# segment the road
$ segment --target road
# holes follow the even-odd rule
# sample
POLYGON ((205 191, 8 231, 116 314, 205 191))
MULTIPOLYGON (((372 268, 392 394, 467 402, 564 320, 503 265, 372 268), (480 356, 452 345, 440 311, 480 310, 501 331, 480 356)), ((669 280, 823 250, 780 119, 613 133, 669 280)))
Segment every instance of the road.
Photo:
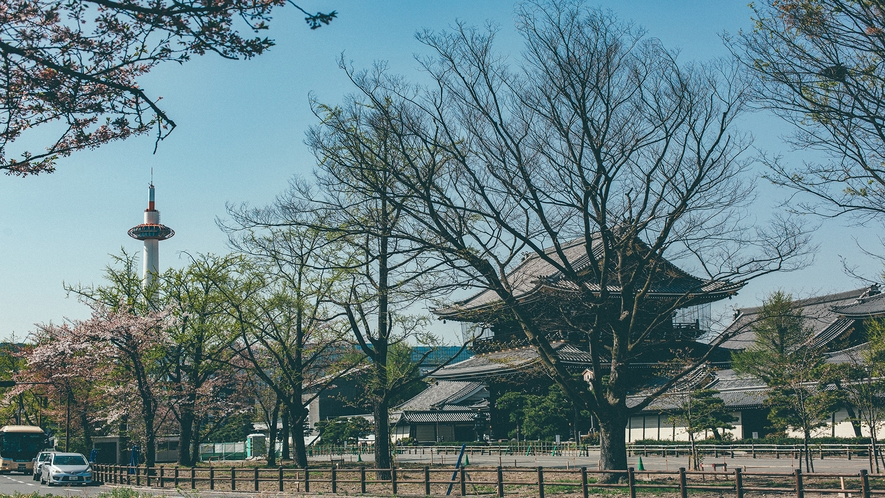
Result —
POLYGON ((41 494, 52 494, 58 496, 95 496, 106 489, 100 486, 61 486, 63 487, 41 485, 38 481, 34 481, 31 474, 2 474, 0 477, 0 494, 13 496, 17 493, 27 495, 37 492, 41 494))

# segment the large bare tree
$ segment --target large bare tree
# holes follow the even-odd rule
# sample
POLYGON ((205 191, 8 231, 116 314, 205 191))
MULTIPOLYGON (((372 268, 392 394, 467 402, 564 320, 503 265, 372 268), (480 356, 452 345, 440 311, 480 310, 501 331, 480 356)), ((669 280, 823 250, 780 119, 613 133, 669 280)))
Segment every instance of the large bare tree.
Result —
POLYGON ((634 364, 674 343, 656 333, 677 309, 699 302, 710 289, 737 289, 749 279, 802 264, 807 242, 799 226, 777 217, 768 224, 747 215, 746 207, 753 201, 753 185, 743 153, 750 144, 746 136, 731 129, 748 96, 736 67, 725 63, 681 64, 659 42, 608 14, 572 1, 527 2, 518 9, 518 26, 526 42, 522 60, 515 64, 493 50, 494 32, 457 25, 449 32, 418 35, 433 54, 421 61, 432 84, 421 87, 389 75, 383 65, 362 73, 344 67, 360 92, 325 116, 310 140, 332 157, 343 154, 367 160, 346 163, 371 190, 393 193, 385 198, 402 218, 391 236, 421 246, 473 288, 495 293, 501 314, 509 314, 538 352, 548 374, 579 407, 593 411, 601 427, 601 463, 604 469, 626 469, 625 427, 631 414, 637 413, 709 357, 698 348, 685 368, 643 394, 637 404, 627 405, 627 397, 647 387, 638 383, 634 364), (583 341, 592 360, 589 384, 566 369, 554 352, 548 332, 552 310, 542 313, 516 298, 524 283, 507 278, 527 253, 555 269, 559 287, 570 288, 571 297, 556 317, 556 326, 583 341), (666 258, 698 274, 704 283, 656 301, 651 287, 669 277, 666 258), (378 154, 379 138, 396 153, 378 154), (387 174, 383 183, 368 173, 381 169, 387 174), (577 260, 567 254, 576 245, 584 249, 577 260))

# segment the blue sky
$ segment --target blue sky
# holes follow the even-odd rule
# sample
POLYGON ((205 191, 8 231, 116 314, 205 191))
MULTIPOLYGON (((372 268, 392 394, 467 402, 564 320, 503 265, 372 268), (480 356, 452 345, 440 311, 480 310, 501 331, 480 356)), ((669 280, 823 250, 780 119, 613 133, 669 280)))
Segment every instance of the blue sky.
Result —
MULTIPOLYGON (((278 43, 269 53, 250 61, 228 61, 209 55, 182 65, 161 66, 141 82, 149 95, 162 98, 161 104, 179 126, 154 154, 152 138, 141 137, 61 159, 55 174, 24 178, 0 176, 0 338, 24 339, 37 323, 85 318, 89 310, 64 292, 62 283, 100 284, 103 269, 121 249, 140 254, 142 244, 128 237, 125 231, 141 222, 152 167, 162 221, 176 231, 175 237, 160 244, 160 269, 186 264, 184 253, 227 253, 226 238, 216 226, 216 218, 225 216, 225 203, 265 205, 281 192, 293 175, 309 176, 314 160, 303 143, 306 129, 316 122, 307 105, 310 93, 327 103, 338 103, 351 89, 335 61, 342 55, 360 69, 387 60, 392 71, 414 79, 419 77, 413 56, 423 51, 413 34, 420 29, 445 29, 458 18, 473 24, 499 24, 498 49, 516 59, 523 47, 513 28, 513 2, 504 0, 468 1, 396 1, 300 0, 308 11, 338 10, 340 19, 314 32, 306 28, 298 12, 288 7, 277 12, 269 35, 278 43)), ((727 55, 719 34, 752 28, 747 0, 682 1, 612 1, 596 2, 621 18, 642 26, 668 48, 681 50, 680 61, 703 60, 727 55)), ((774 289, 784 289, 797 297, 856 288, 864 285, 843 274, 840 255, 857 264, 869 278, 881 273, 878 264, 862 257, 851 237, 866 237, 866 245, 874 247, 872 237, 861 229, 842 227, 839 220, 825 223, 815 237, 821 248, 812 267, 799 272, 769 276, 752 283, 724 307, 755 305, 774 289)), ((744 118, 743 126, 756 137, 756 146, 797 159, 777 138, 789 128, 761 112, 744 118)), ((760 212, 774 208, 785 194, 767 187, 759 202, 760 212)), ((435 328, 450 340, 456 339, 459 329, 451 324, 435 328)))

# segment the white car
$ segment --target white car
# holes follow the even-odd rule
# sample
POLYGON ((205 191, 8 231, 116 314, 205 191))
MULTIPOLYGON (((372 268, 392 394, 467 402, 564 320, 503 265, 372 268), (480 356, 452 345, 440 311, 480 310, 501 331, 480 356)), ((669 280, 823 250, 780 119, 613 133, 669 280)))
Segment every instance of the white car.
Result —
POLYGON ((41 475, 41 469, 44 463, 49 460, 53 452, 51 451, 41 451, 34 460, 33 471, 33 480, 36 481, 40 479, 41 475))
POLYGON ((84 455, 77 453, 64 453, 58 452, 52 454, 49 460, 44 463, 41 470, 40 482, 49 486, 60 484, 75 484, 88 485, 93 483, 93 471, 91 466, 84 455))

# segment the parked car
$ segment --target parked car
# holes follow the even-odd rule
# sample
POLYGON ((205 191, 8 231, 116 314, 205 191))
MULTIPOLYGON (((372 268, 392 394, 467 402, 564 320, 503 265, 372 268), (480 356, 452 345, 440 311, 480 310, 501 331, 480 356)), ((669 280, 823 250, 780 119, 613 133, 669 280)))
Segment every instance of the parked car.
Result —
POLYGON ((60 484, 75 484, 88 485, 93 483, 93 471, 91 466, 86 457, 79 453, 68 453, 56 452, 51 455, 49 459, 42 465, 40 482, 49 486, 60 484))
POLYGON ((52 451, 42 451, 36 456, 34 460, 33 471, 33 480, 36 481, 40 480, 42 465, 47 461, 48 461, 53 453, 52 451))

